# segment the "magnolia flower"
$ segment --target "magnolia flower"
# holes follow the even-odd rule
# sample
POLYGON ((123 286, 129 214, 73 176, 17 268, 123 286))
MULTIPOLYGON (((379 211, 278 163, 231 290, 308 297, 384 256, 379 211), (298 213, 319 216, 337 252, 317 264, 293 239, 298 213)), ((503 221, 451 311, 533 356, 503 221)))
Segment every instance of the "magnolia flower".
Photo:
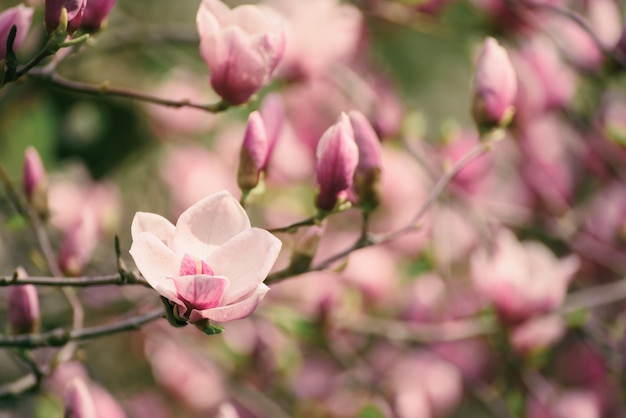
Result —
POLYGON ((354 138, 354 132, 350 120, 346 114, 342 113, 336 123, 326 130, 319 141, 317 149, 317 157, 316 174, 319 191, 316 201, 316 205, 320 210, 331 211, 337 204, 345 199, 353 181, 353 177, 359 160, 359 151, 354 138))
POLYGON ((245 102, 258 90, 268 82, 283 55, 285 47, 285 36, 283 27, 276 14, 269 9, 251 5, 242 5, 231 10, 219 0, 203 0, 198 11, 196 21, 200 39, 200 52, 211 72, 211 84, 216 92, 226 101, 232 104, 240 104, 245 102))
POLYGON ((174 303, 180 317, 193 322, 207 319, 222 322, 245 318, 251 314, 270 288, 262 283, 275 262, 281 247, 281 242, 267 231, 251 227, 246 213, 233 196, 224 191, 209 196, 198 202, 181 214, 175 226, 161 216, 150 213, 138 212, 133 219, 131 230, 133 241, 130 252, 138 268, 151 286, 160 294, 174 303))
POLYGON ((496 236, 494 253, 490 254, 483 250, 476 252, 471 260, 471 268, 475 286, 480 295, 494 304, 503 319, 513 322, 520 322, 541 314, 549 312, 562 305, 568 286, 579 266, 579 259, 573 255, 560 260, 547 248, 538 242, 528 242, 520 243, 511 231, 503 230, 496 236))
POLYGON ((475 78, 475 94, 473 106, 473 117, 479 125, 499 125, 507 123, 513 112, 513 104, 517 90, 517 76, 506 50, 493 38, 486 38, 478 60, 475 78))

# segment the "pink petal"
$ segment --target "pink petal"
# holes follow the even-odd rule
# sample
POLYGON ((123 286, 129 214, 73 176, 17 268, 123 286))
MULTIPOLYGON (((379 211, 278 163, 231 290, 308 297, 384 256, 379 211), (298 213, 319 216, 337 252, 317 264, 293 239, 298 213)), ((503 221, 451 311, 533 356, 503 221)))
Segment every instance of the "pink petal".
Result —
POLYGON ((282 245, 281 241, 265 230, 253 228, 241 233, 233 238, 210 254, 206 261, 217 273, 230 279, 231 284, 224 297, 223 304, 228 304, 236 301, 254 290, 266 277, 276 260, 282 245))
MULTIPOLYGON (((251 227, 246 213, 235 198, 227 192, 223 191, 209 196, 193 205, 180 216, 177 222, 173 245, 174 252, 181 257, 186 253, 198 258, 205 259, 208 254, 218 246, 222 245, 232 237, 251 227)), ((221 275, 221 271, 215 270, 221 275)))
POLYGON ((187 306, 192 308, 201 310, 213 308, 219 306, 223 296, 230 283, 228 278, 224 277, 206 275, 183 276, 172 278, 179 298, 187 306))
POLYGON ((196 23, 199 35, 201 40, 206 37, 214 33, 224 27, 231 25, 233 20, 230 9, 221 0, 203 0, 198 10, 196 18, 196 23))
POLYGON ((156 214, 144 212, 137 212, 132 222, 131 229, 131 235, 134 241, 141 233, 148 232, 155 236, 167 245, 171 243, 175 231, 175 227, 168 220, 161 216, 156 214))
POLYGON ((178 260, 174 253, 156 236, 148 232, 144 232, 135 237, 131 247, 130 252, 139 270, 143 276, 154 289, 163 296, 173 301, 178 301, 176 294, 176 289, 172 281, 165 278, 168 276, 177 276, 179 264, 178 260))
POLYGON ((180 264, 179 272, 180 276, 191 276, 200 274, 205 275, 213 276, 214 272, 210 266, 202 260, 193 257, 186 253, 180 264))
POLYGON ((260 284, 252 294, 247 298, 237 303, 230 305, 198 311, 194 309, 191 313, 190 318, 190 322, 195 322, 205 318, 213 321, 222 322, 246 318, 248 316, 253 312, 269 290, 269 288, 263 284, 260 284))

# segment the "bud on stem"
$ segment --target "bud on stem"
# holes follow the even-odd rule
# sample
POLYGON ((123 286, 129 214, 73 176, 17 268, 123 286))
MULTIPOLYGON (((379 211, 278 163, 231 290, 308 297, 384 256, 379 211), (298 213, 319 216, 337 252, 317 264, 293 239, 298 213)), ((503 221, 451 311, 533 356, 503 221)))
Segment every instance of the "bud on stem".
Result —
MULTIPOLYGON (((27 285, 15 285, 9 290, 8 299, 8 317, 10 329, 13 334, 27 334, 39 332, 40 322, 40 313, 39 302, 36 287, 29 284, 27 285)), ((20 266, 17 271, 17 278, 23 278, 27 277, 26 273, 20 266)))

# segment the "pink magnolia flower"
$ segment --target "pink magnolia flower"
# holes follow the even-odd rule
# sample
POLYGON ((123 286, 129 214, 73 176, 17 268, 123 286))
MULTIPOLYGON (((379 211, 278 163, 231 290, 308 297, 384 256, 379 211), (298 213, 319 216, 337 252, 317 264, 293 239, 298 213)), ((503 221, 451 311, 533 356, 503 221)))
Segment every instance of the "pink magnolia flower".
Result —
POLYGON ((207 319, 222 322, 245 318, 251 314, 269 289, 263 282, 275 261, 281 248, 281 242, 267 231, 251 227, 246 213, 233 196, 224 191, 209 196, 199 201, 181 214, 175 226, 161 216, 152 213, 138 212, 133 219, 131 231, 133 240, 130 252, 141 273, 156 291, 177 305, 177 314, 191 322, 207 319))
MULTIPOLYGON (((8 294, 8 320, 11 331, 15 334, 26 334, 38 331, 40 322, 40 312, 37 288, 33 285, 17 285, 10 288, 8 294)), ((25 278, 27 275, 23 268, 19 267, 17 270, 19 278, 25 278)))
POLYGON ((65 397, 65 409, 64 416, 70 418, 97 418, 98 415, 95 403, 86 383, 86 382, 76 377, 68 386, 65 397))
POLYGON ((285 47, 285 36, 283 27, 273 10, 252 5, 242 5, 231 10, 219 0, 203 0, 198 11, 196 21, 200 39, 200 52, 211 72, 211 84, 216 92, 226 101, 232 104, 240 104, 245 102, 258 90, 268 82, 283 55, 285 47))
POLYGON ((325 211, 331 211, 340 200, 346 197, 348 191, 352 185, 354 175, 359 159, 359 151, 355 142, 353 128, 347 115, 342 113, 337 122, 333 125, 322 135, 317 148, 317 163, 316 168, 317 182, 319 186, 319 193, 315 203, 318 208, 325 211))
POLYGON ((261 115, 258 111, 254 111, 249 116, 242 147, 240 152, 239 165, 237 176, 237 180, 239 187, 243 190, 250 190, 257 186, 259 182, 261 173, 265 168, 269 150, 269 142, 267 132, 264 121, 261 115))
POLYGON ((14 50, 18 49, 21 44, 24 40, 30 28, 34 9, 20 4, 20 5, 7 9, 0 14, 0 59, 6 59, 6 48, 7 40, 12 26, 16 25, 16 36, 13 45, 14 50))
POLYGON ((512 116, 513 103, 517 92, 517 77, 507 51, 493 38, 486 38, 477 65, 475 80, 475 93, 473 115, 478 124, 498 125, 505 123, 507 118, 512 116))
POLYGON ((512 232, 503 229, 496 237, 494 252, 490 254, 483 250, 475 253, 471 260, 471 267, 474 284, 479 294, 494 304, 498 311, 505 320, 520 322, 540 314, 552 311, 562 303, 568 286, 579 266, 579 260, 575 255, 559 260, 548 248, 537 242, 519 242, 512 232))

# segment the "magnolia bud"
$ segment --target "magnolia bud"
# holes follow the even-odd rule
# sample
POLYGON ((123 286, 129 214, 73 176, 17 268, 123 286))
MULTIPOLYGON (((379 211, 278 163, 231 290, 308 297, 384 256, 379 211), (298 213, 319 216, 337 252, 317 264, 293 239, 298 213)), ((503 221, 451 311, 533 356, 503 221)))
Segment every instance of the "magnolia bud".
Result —
POLYGON ((486 39, 479 57, 475 77, 475 89, 473 105, 473 116, 477 125, 482 128, 490 128, 498 126, 506 126, 512 119, 514 112, 513 104, 517 91, 517 77, 507 51, 492 37, 486 39))
POLYGON ((316 201, 316 207, 323 211, 331 211, 347 197, 348 191, 352 185, 354 175, 358 160, 359 151, 355 142, 353 130, 347 115, 343 112, 337 122, 325 131, 318 144, 317 153, 316 175, 319 191, 316 201))
MULTIPOLYGON (((10 288, 8 295, 8 318, 11 331, 14 334, 26 334, 38 332, 40 323, 40 312, 37 291, 35 285, 16 285, 10 288)), ((26 272, 20 267, 18 270, 18 278, 23 278, 27 276, 26 272)))
POLYGON ((250 114, 240 154, 240 158, 237 179, 239 187, 243 190, 250 190, 257 186, 261 173, 265 167, 268 151, 268 143, 265 125, 260 113, 256 111, 250 114))
POLYGON ((289 266, 289 270, 294 273, 304 272, 308 270, 316 254, 321 239, 325 229, 324 225, 314 225, 304 230, 299 230, 294 236, 294 244, 289 266))
POLYGON ((98 225, 95 215, 89 210, 84 210, 79 218, 67 232, 61 247, 58 258, 59 266, 65 275, 72 276, 77 276, 81 275, 85 266, 88 262, 97 243, 98 237, 98 225))
POLYGON ((80 26, 87 1, 85 0, 45 0, 45 6, 44 17, 46 29, 49 34, 57 30, 71 34, 75 32, 80 26), (63 18, 63 9, 66 9, 66 17, 67 21, 65 22, 63 18))
POLYGON ((360 205, 367 211, 375 209, 380 204, 380 175, 382 163, 381 150, 380 142, 373 128, 363 114, 357 111, 352 111, 348 113, 354 133, 354 138, 358 147, 359 159, 354 178, 355 183, 354 187, 359 200, 360 205))
POLYGON ((105 20, 116 2, 116 0, 89 0, 86 5, 81 23, 81 27, 90 32, 94 32, 101 29, 105 20))
POLYGON ((24 192, 28 202, 42 219, 47 218, 48 212, 48 183, 45 170, 39 154, 36 149, 31 146, 26 149, 23 167, 23 176, 22 180, 24 192))
POLYGON ((13 50, 17 50, 25 38, 30 28, 34 9, 20 4, 20 5, 7 9, 0 14, 0 60, 5 59, 6 58, 7 50, 6 51, 8 37, 12 27, 16 25, 16 36, 13 43, 13 50))
POLYGON ((65 397, 65 407, 64 418, 97 418, 98 414, 96 408, 93 398, 86 383, 81 378, 74 378, 68 386, 65 397))

